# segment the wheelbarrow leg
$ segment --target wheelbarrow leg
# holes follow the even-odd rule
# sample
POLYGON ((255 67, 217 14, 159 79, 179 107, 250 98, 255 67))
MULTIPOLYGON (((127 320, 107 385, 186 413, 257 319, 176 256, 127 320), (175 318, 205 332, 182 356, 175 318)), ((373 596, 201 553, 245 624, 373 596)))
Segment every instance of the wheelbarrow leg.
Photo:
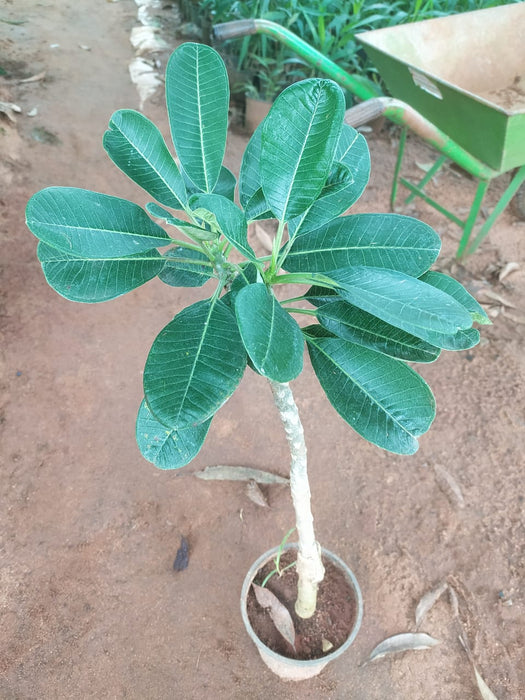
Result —
POLYGON ((476 192, 468 217, 464 224, 462 225, 463 231, 456 254, 456 259, 460 259, 465 253, 469 240, 471 234, 479 213, 483 199, 490 183, 490 180, 480 180, 476 192))
MULTIPOLYGON (((418 184, 416 188, 422 192, 424 188, 432 178, 441 168, 447 160, 447 156, 441 156, 427 172, 423 178, 418 184)), ((414 191, 406 198, 405 203, 408 204, 419 194, 415 191, 414 191)))
POLYGON ((407 127, 404 127, 401 132, 396 163, 394 171, 393 178, 390 200, 390 207, 391 211, 394 211, 400 172, 402 163, 403 157, 407 134, 407 127))
POLYGON ((488 233, 495 221, 506 207, 521 185, 525 180, 525 164, 518 169, 511 181, 491 213, 468 248, 466 248, 468 242, 467 238, 462 249, 460 243, 461 252, 458 247, 457 257, 459 258, 465 249, 467 255, 474 253, 488 233))

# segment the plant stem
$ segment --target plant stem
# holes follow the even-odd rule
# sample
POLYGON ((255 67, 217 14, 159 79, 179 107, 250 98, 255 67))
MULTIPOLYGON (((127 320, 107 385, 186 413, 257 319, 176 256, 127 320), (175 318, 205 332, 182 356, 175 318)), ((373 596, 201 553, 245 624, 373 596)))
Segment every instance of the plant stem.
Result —
POLYGON ((321 548, 315 538, 310 501, 310 490, 307 471, 307 459, 303 428, 300 419, 297 407, 288 383, 281 383, 269 380, 275 403, 278 409, 285 431, 291 454, 290 477, 291 494, 296 518, 296 526, 299 543, 297 562, 298 592, 295 610, 298 616, 307 619, 315 613, 316 608, 318 584, 324 579, 324 569, 321 558, 321 548))

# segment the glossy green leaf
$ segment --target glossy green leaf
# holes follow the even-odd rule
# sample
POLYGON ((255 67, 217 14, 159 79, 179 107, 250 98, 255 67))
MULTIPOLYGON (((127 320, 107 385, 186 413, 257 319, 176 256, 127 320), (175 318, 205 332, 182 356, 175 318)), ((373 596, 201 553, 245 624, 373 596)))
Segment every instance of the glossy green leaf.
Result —
POLYGON ((148 203, 146 206, 147 211, 153 216, 162 220, 193 240, 198 242, 205 241, 211 241, 217 239, 217 234, 214 232, 186 221, 174 216, 155 203, 148 203))
POLYGON ((321 306, 332 301, 335 301, 338 297, 336 289, 322 287, 314 285, 308 289, 304 295, 308 302, 317 307, 321 306))
POLYGON ((262 189, 263 188, 259 188, 245 206, 245 215, 248 221, 261 220, 266 219, 275 218, 274 214, 270 210, 262 189))
MULTIPOLYGON (((235 199, 235 195, 236 179, 232 172, 223 165, 220 170, 219 177, 212 192, 212 193, 224 196, 232 201, 235 199)), ((189 178, 183 170, 182 175, 184 180, 188 196, 188 200, 193 194, 203 194, 203 189, 195 185, 189 178)))
POLYGON ((262 281, 258 269, 252 262, 243 267, 233 280, 228 291, 221 298, 234 312, 235 308, 235 302, 237 295, 244 287, 254 283, 262 281))
POLYGON ((228 78, 224 64, 218 53, 210 47, 203 44, 185 43, 175 50, 169 60, 166 71, 166 97, 171 133, 177 154, 184 170, 194 184, 203 191, 212 193, 219 177, 225 150, 228 121, 229 93, 228 78))
POLYGON ((394 326, 414 335, 434 345, 434 334, 455 335, 458 330, 470 328, 472 324, 470 314, 455 300, 447 294, 414 278, 396 271, 378 268, 359 267, 331 271, 328 276, 338 284, 338 294, 346 301, 394 326))
POLYGON ((157 127, 142 114, 133 110, 119 110, 112 115, 109 124, 109 130, 105 132, 103 139, 104 148, 114 163, 129 177, 158 201, 167 206, 177 209, 182 209, 187 197, 183 178, 157 127))
POLYGON ((158 251, 152 250, 126 257, 96 260, 74 256, 40 242, 36 251, 46 279, 49 285, 62 296, 72 301, 87 303, 96 303, 110 300, 122 295, 142 285, 157 275, 163 268, 164 262, 158 251))
POLYGON ((249 201, 255 195, 258 190, 262 190, 260 168, 260 164, 262 140, 262 122, 256 129, 252 135, 246 147, 242 158, 239 175, 239 199, 242 207, 246 209, 249 201))
POLYGON ((323 272, 349 266, 362 266, 387 268, 395 270, 417 277, 426 271, 438 256, 441 244, 439 237, 430 226, 413 218, 395 214, 357 214, 338 218, 316 230, 297 237, 292 244, 283 266, 288 272, 323 272))
POLYGON ((314 370, 330 402, 338 413, 363 437, 375 445, 398 454, 413 454, 418 448, 417 438, 428 430, 435 415, 435 403, 431 391, 422 378, 403 362, 341 339, 307 336, 308 348, 314 370))
POLYGON ((160 422, 177 430, 199 424, 211 417, 233 393, 243 374, 246 364, 246 354, 233 313, 222 300, 204 300, 193 304, 180 312, 161 332, 155 340, 148 356, 144 373, 144 391, 149 407, 160 422))
POLYGON ((180 287, 200 287, 211 278, 214 276, 214 271, 210 264, 208 259, 204 254, 192 249, 183 248, 179 246, 167 251, 164 256, 165 264, 158 276, 165 283, 171 286, 180 287))
POLYGON ((27 225, 34 235, 48 245, 74 255, 92 259, 107 258, 117 258, 149 250, 170 243, 169 237, 163 229, 152 221, 138 205, 123 199, 82 189, 66 187, 50 187, 37 193, 29 200, 26 210, 27 225))
POLYGON ((431 285, 443 291, 451 296, 464 306, 471 315, 473 322, 485 325, 489 325, 492 323, 483 308, 472 295, 468 293, 464 287, 455 279, 445 274, 435 271, 429 271, 420 277, 421 281, 431 285))
POLYGON ((200 450, 206 438, 212 418, 194 427, 177 430, 167 427, 158 421, 151 412, 145 400, 140 405, 136 423, 136 440, 143 457, 157 467, 164 470, 181 468, 193 460, 200 450))
POLYGON ((213 215, 222 233, 227 240, 248 259, 253 261, 257 259, 255 254, 248 242, 247 237, 247 223, 243 212, 232 202, 226 198, 215 194, 202 194, 200 195, 194 195, 190 200, 190 206, 194 212, 201 208, 213 213, 213 215))
POLYGON ((301 235, 318 228, 346 211, 357 201, 363 192, 368 182, 370 171, 370 155, 365 138, 350 126, 344 124, 335 153, 335 161, 348 169, 351 177, 340 180, 339 186, 325 186, 321 192, 320 196, 311 206, 305 214, 290 223, 290 229, 293 235, 301 235))
POLYGON ((298 376, 302 370, 304 342, 301 331, 297 323, 281 306, 271 291, 262 283, 246 286, 238 293, 235 302, 235 310, 239 328, 244 345, 256 369, 260 374, 278 382, 287 382, 298 376))
POLYGON ((344 112, 344 97, 340 88, 330 80, 312 79, 293 84, 279 95, 262 125, 262 140, 260 166, 262 188, 270 208, 280 220, 288 220, 304 212, 320 195, 331 170, 335 152, 341 131, 344 112))
POLYGON ((382 321, 376 317, 344 301, 336 300, 320 306, 317 313, 317 318, 320 324, 337 336, 344 339, 393 357, 407 361, 428 363, 436 360, 440 353, 439 349, 415 336, 382 321))

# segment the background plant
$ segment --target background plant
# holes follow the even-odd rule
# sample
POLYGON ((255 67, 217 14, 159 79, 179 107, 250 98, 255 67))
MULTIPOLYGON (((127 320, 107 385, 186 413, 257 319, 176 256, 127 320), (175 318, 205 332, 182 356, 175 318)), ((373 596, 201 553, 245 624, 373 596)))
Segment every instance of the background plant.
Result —
MULTIPOLYGON (((211 30, 214 24, 240 19, 259 18, 274 21, 289 29, 348 72, 365 76, 381 83, 375 68, 354 38, 360 32, 506 4, 520 0, 395 0, 391 2, 370 2, 366 0, 318 0, 312 4, 301 0, 261 0, 229 3, 222 0, 181 0, 180 5, 181 11, 186 20, 200 25, 203 29, 203 40, 212 43, 211 30)), ((279 83, 284 87, 298 80, 320 75, 316 69, 297 57, 289 50, 267 36, 256 35, 225 42, 217 47, 239 71, 245 72, 248 79, 260 71, 260 62, 280 66, 283 73, 279 83)))
POLYGON ((111 118, 103 144, 113 162, 156 200, 143 209, 128 200, 72 187, 51 187, 34 194, 27 206, 27 224, 39 241, 38 254, 47 282, 66 299, 87 303, 103 302, 122 295, 157 277, 168 286, 204 287, 205 298, 179 311, 154 340, 144 368, 144 399, 139 408, 135 435, 143 456, 161 469, 178 469, 192 460, 202 447, 214 415, 235 391, 247 366, 268 380, 285 430, 291 453, 290 483, 299 541, 297 613, 305 617, 314 613, 317 585, 324 575, 313 527, 303 431, 289 383, 302 372, 305 343, 316 375, 332 406, 353 429, 368 441, 394 453, 411 454, 418 449, 418 438, 429 429, 435 414, 434 398, 427 384, 407 363, 433 362, 443 349, 458 350, 473 347, 480 337, 472 322, 489 322, 479 304, 453 278, 430 270, 440 251, 440 238, 427 224, 396 214, 343 214, 360 197, 368 181, 370 162, 365 138, 343 122, 345 107, 343 93, 333 81, 314 78, 297 83, 284 90, 246 147, 239 176, 239 206, 235 203, 236 179, 222 164, 226 145, 229 96, 228 78, 221 58, 210 46, 188 43, 174 51, 166 70, 166 99, 171 134, 180 167, 171 154, 155 124, 134 110, 118 110, 111 118), (257 257, 248 240, 248 223, 257 219, 276 219, 277 229, 271 255, 257 257), (279 288, 292 283, 304 291, 283 301, 279 288), (313 323, 301 328, 294 316, 308 316, 313 323), (150 217, 165 222, 164 229, 150 217))

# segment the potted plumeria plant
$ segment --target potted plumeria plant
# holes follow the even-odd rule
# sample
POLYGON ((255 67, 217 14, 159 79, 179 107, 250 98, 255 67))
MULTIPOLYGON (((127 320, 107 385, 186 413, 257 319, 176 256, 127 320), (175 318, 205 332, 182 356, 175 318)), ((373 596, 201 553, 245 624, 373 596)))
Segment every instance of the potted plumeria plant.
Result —
MULTIPOLYGON (((303 431, 289 383, 302 372, 305 344, 313 370, 333 407, 360 436, 387 451, 409 455, 418 449, 418 438, 429 429, 436 411, 432 391, 409 364, 435 361, 442 349, 457 350, 473 347, 480 339, 472 324, 489 322, 481 307, 456 280, 430 269, 440 252, 440 237, 426 224, 398 214, 343 214, 360 197, 368 182, 370 163, 365 138, 344 123, 345 101, 341 90, 332 80, 309 79, 285 88, 251 138, 243 156, 238 185, 233 174, 222 165, 227 136, 229 94, 227 74, 220 55, 208 46, 187 42, 174 51, 166 69, 166 94, 169 123, 177 160, 171 154, 156 126, 136 110, 119 110, 111 118, 103 143, 112 161, 156 200, 143 209, 128 200, 72 187, 50 187, 35 194, 27 205, 27 225, 39 241, 38 256, 48 283, 67 300, 88 303, 109 301, 157 277, 170 286, 205 287, 207 297, 177 312, 153 342, 144 370, 144 399, 138 411, 136 434, 141 454, 160 469, 179 469, 199 453, 214 415, 235 391, 247 366, 269 381, 291 451, 290 484, 296 519, 296 560, 297 596, 292 613, 296 621, 314 618, 327 562, 338 566, 341 560, 322 551, 314 533, 303 431), (265 218, 277 221, 271 255, 257 256, 247 238, 248 223, 265 218), (283 301, 281 291, 288 283, 303 291, 283 301), (295 315, 310 315, 312 324, 299 326, 295 315)), ((286 678, 310 676, 347 647, 357 631, 361 613, 359 588, 351 572, 345 575, 354 603, 354 619, 340 647, 324 643, 318 659, 299 658, 291 642, 288 654, 278 653, 254 639, 267 663, 286 678)), ((259 568, 273 556, 263 556, 245 582, 245 599, 259 568)), ((243 617, 251 625, 244 600, 243 617)))

